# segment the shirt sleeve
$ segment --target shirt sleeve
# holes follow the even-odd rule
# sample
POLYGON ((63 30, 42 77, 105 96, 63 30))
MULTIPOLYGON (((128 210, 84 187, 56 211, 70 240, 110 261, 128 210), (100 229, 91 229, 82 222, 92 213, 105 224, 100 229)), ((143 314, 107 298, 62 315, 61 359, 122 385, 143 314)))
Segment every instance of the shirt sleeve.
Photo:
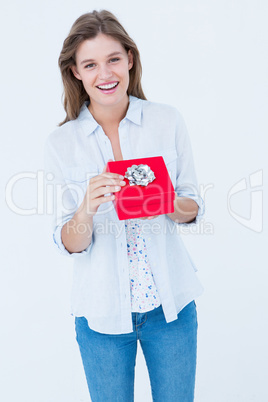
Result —
POLYGON ((175 191, 178 196, 183 197, 191 198, 197 203, 198 207, 198 213, 194 221, 187 223, 178 223, 181 225, 187 225, 196 224, 205 213, 205 208, 204 201, 199 194, 198 185, 195 169, 191 144, 188 132, 183 118, 177 110, 176 125, 176 147, 178 158, 177 156, 176 177, 176 184, 175 191))
POLYGON ((58 252, 63 255, 74 257, 76 258, 89 253, 92 247, 94 241, 94 237, 92 234, 92 240, 88 247, 80 252, 70 253, 65 247, 61 238, 61 232, 62 228, 73 216, 77 210, 80 204, 79 203, 78 198, 65 180, 63 175, 58 153, 54 146, 51 138, 53 133, 46 140, 44 148, 44 162, 45 180, 47 199, 47 213, 51 218, 51 222, 53 242, 58 252))

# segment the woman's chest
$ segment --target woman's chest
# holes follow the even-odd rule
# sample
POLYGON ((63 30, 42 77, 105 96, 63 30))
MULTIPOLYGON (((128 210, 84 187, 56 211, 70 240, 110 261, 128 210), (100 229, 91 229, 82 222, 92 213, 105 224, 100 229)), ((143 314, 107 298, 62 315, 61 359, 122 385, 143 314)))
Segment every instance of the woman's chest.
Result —
POLYGON ((120 142, 119 129, 117 125, 113 126, 106 127, 104 126, 103 125, 102 129, 105 136, 110 143, 112 148, 113 156, 115 161, 119 161, 124 159, 123 156, 120 142))
MULTIPOLYGON (((150 132, 144 131, 140 133, 138 129, 125 131, 119 128, 100 130, 85 138, 83 142, 76 142, 72 148, 67 162, 68 168, 64 173, 65 178, 72 179, 86 183, 89 178, 101 173, 107 161, 111 159, 118 161, 129 159, 143 158, 155 156, 163 156, 164 160, 174 182, 176 178, 176 167, 177 153, 175 148, 168 139, 167 135, 165 139, 165 143, 157 140, 154 135, 150 135, 150 132)), ((64 168, 66 170, 66 162, 64 168)))
POLYGON ((117 161, 123 160, 123 157, 120 142, 118 134, 117 136, 113 136, 110 138, 109 139, 111 143, 113 153, 114 157, 114 160, 117 161))

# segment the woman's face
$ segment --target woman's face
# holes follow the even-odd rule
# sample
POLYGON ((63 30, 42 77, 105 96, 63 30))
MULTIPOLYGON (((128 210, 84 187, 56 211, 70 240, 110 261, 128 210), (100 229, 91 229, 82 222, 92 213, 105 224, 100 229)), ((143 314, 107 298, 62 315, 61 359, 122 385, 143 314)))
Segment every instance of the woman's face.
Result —
POLYGON ((72 72, 77 79, 81 80, 93 106, 108 106, 121 104, 125 104, 127 96, 127 91, 129 83, 129 71, 133 65, 133 56, 130 50, 128 53, 119 42, 111 37, 100 33, 93 39, 86 40, 79 45, 76 54, 76 66, 72 66, 72 72))

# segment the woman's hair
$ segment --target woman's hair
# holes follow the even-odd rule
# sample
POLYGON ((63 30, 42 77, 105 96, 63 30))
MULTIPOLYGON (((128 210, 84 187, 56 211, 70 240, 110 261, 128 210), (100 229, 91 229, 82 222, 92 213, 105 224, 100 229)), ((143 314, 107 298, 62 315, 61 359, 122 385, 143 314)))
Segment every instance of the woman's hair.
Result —
POLYGON ((80 44, 85 40, 94 38, 100 33, 107 35, 120 42, 126 51, 131 50, 133 57, 133 65, 129 72, 129 84, 127 94, 146 100, 146 98, 143 92, 141 83, 142 69, 139 52, 135 42, 129 36, 123 27, 112 13, 106 10, 94 11, 80 16, 74 23, 67 38, 64 41, 58 62, 60 68, 64 90, 63 94, 64 98, 64 108, 66 112, 66 117, 64 121, 58 124, 59 126, 78 117, 81 107, 85 101, 90 99, 84 88, 82 81, 75 78, 70 67, 76 65, 76 52, 80 44))

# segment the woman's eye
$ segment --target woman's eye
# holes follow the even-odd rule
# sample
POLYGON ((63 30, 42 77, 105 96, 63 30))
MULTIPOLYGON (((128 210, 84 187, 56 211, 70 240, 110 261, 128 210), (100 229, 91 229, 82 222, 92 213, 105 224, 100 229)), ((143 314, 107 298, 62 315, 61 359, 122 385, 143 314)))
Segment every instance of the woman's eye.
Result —
MULTIPOLYGON (((91 63, 85 66, 86 69, 90 69, 94 67, 95 65, 95 63, 91 63)), ((112 58, 114 59, 110 59, 110 63, 111 62, 113 63, 118 61, 121 59, 119 58, 112 58)))
POLYGON ((90 68, 94 66, 94 63, 93 63, 86 65, 85 68, 90 68))

